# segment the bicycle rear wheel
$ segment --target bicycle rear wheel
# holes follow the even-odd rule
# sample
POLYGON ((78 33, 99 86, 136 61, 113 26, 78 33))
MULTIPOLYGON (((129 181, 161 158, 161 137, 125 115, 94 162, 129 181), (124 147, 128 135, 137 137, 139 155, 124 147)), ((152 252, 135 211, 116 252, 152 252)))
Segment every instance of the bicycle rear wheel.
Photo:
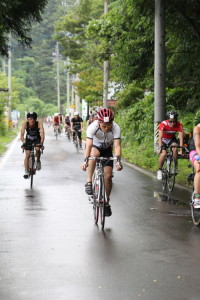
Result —
POLYGON ((168 179, 167 183, 169 192, 171 192, 173 190, 175 182, 175 177, 176 167, 174 158, 172 156, 169 158, 167 159, 171 159, 168 162, 168 179))
POLYGON ((106 198, 105 187, 104 178, 101 178, 100 181, 100 188, 99 199, 100 215, 101 225, 102 229, 104 229, 105 221, 105 208, 106 198))
POLYGON ((167 170, 167 159, 165 159, 162 170, 162 187, 163 191, 166 190, 167 184, 167 175, 168 177, 167 170))
POLYGON ((191 204, 190 202, 191 209, 191 213, 193 224, 197 226, 200 226, 200 209, 196 208, 194 208, 193 201, 194 197, 194 193, 193 191, 192 197, 191 204))
POLYGON ((79 144, 78 135, 76 133, 76 137, 75 144, 77 153, 79 153, 79 144))

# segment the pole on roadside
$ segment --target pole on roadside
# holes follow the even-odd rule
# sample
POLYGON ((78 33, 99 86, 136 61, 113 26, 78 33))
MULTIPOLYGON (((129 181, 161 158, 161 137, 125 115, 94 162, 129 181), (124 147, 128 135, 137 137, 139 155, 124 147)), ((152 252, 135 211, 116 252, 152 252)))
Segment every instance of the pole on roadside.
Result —
POLYGON ((57 41, 56 46, 56 61, 57 77, 57 104, 59 113, 61 113, 60 97, 60 77, 59 62, 59 45, 57 41))
POLYGON ((12 72, 11 67, 12 69, 11 62, 11 58, 12 60, 11 54, 12 56, 11 49, 11 36, 9 33, 8 48, 8 92, 9 90, 8 99, 8 123, 9 125, 12 120, 11 115, 12 98, 12 72))
MULTIPOLYGON (((107 103, 108 97, 108 87, 109 77, 110 65, 109 60, 105 60, 107 61, 104 61, 104 74, 103 91, 103 105, 104 107, 108 107, 108 101, 107 103)), ((108 8, 109 0, 105 0, 104 5, 104 14, 107 14, 108 12, 108 8)))
POLYGON ((70 59, 71 58, 67 57, 67 108, 69 113, 70 107, 70 76, 69 69, 70 63, 70 59))
POLYGON ((154 141, 154 151, 156 152, 157 145, 158 139, 158 129, 159 123, 165 119, 166 111, 165 88, 166 72, 166 68, 165 45, 165 13, 164 0, 155 0, 155 55, 154 84, 154 141))

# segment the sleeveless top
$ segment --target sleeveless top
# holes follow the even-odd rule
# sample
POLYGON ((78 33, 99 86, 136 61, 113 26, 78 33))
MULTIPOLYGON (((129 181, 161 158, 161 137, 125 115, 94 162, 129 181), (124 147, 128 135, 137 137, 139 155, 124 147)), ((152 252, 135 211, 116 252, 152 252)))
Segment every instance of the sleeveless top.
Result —
POLYGON ((40 129, 38 127, 38 122, 37 120, 34 127, 30 127, 28 122, 27 121, 26 130, 27 133, 26 138, 27 138, 31 140, 34 140, 40 137, 40 129))

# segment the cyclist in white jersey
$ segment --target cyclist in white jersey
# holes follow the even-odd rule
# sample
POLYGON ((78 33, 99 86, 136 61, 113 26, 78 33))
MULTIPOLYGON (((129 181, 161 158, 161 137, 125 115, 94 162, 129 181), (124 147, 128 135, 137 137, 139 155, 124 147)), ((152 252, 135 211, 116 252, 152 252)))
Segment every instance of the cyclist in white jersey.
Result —
MULTIPOLYGON (((123 168, 121 161, 121 154, 120 131, 120 127, 113 121, 114 117, 113 112, 107 108, 103 108, 98 111, 97 115, 97 119, 88 126, 87 133, 86 145, 85 154, 85 158, 84 162, 81 167, 85 172, 88 166, 88 175, 87 182, 85 186, 86 194, 93 195, 92 186, 92 178, 96 164, 95 160, 88 160, 88 156, 95 157, 113 157, 113 146, 116 158, 117 156, 116 170, 120 172, 123 168)), ((109 206, 110 195, 112 187, 112 177, 113 161, 109 160, 104 163, 104 172, 105 180, 106 194, 108 201, 106 208, 106 216, 110 216, 112 214, 110 204, 109 206)))

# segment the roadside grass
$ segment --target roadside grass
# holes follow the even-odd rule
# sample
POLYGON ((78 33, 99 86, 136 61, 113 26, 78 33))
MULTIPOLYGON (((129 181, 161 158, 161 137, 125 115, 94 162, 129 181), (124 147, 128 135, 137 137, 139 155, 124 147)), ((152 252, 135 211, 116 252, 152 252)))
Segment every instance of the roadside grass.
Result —
POLYGON ((14 129, 11 131, 7 131, 5 136, 0 136, 0 157, 5 150, 6 152, 7 147, 7 143, 8 145, 16 136, 18 132, 19 131, 14 129))

